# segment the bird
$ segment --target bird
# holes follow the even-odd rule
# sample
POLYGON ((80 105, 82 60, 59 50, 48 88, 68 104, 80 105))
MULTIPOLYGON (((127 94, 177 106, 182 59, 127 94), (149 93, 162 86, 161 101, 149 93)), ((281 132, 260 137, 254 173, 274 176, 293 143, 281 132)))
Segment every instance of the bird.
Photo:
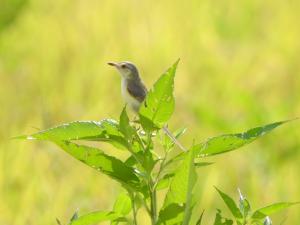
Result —
MULTIPOLYGON (((115 67, 121 75, 121 93, 123 98, 125 102, 132 110, 136 114, 138 114, 140 107, 145 99, 147 95, 147 89, 140 77, 139 72, 137 68, 133 63, 126 61, 120 62, 108 62, 108 65, 115 67)), ((181 150, 186 151, 185 147, 179 142, 169 130, 166 125, 162 129, 166 134, 181 150)))

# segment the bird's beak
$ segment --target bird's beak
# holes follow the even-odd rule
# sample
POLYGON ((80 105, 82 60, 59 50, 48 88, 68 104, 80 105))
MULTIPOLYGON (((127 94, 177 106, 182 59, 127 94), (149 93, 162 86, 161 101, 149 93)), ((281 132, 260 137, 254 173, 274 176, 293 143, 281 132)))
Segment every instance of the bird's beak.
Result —
POLYGON ((120 66, 117 64, 119 63, 112 62, 108 62, 108 65, 116 67, 120 66))

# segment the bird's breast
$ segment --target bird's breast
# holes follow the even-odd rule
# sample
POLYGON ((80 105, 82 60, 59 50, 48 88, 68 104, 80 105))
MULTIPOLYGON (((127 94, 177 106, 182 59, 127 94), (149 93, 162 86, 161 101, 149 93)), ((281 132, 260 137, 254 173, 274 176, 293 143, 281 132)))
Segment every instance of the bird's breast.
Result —
POLYGON ((141 104, 140 102, 131 95, 130 94, 128 91, 127 86, 127 81, 126 79, 122 79, 121 86, 121 90, 122 96, 125 102, 133 111, 138 112, 139 108, 141 104))

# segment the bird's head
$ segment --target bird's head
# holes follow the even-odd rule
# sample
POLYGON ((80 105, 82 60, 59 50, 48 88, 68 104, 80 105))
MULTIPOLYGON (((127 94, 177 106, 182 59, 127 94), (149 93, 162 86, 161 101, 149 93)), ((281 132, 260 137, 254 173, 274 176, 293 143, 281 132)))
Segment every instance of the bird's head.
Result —
POLYGON ((128 79, 139 79, 139 73, 136 67, 133 63, 125 61, 126 62, 118 62, 120 63, 113 62, 109 62, 108 65, 114 66, 119 72, 123 78, 128 79))

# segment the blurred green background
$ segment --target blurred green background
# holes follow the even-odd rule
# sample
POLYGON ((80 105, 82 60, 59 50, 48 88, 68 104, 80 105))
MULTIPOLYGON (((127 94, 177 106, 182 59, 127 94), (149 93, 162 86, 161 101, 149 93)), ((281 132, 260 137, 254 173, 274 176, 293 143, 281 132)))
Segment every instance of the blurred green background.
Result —
MULTIPOLYGON (((300 116, 300 13, 300 0, 219 0, 195 0, 185 1, 173 0, 149 1, 130 0, 126 1, 108 0, 0 0, 0 221, 1 225, 22 225, 55 224, 55 216, 66 222, 78 207, 81 213, 110 208, 121 187, 109 178, 79 163, 53 145, 45 142, 11 141, 9 137, 33 132, 68 121, 79 120, 99 120, 103 118, 118 118, 123 105, 120 95, 120 78, 114 70, 105 64, 111 60, 128 60, 137 64, 148 88, 179 56, 181 59, 176 78, 176 111, 170 123, 172 129, 184 126, 189 128, 182 142, 189 146, 194 138, 198 143, 208 137, 226 133, 238 132, 266 123, 300 116)), ((281 128, 256 142, 238 151, 212 158, 213 166, 199 170, 199 184, 196 190, 200 201, 195 211, 198 215, 206 208, 204 224, 211 224, 216 208, 226 208, 215 191, 213 185, 237 198, 238 186, 252 203, 253 207, 263 206, 276 201, 300 201, 300 181, 299 177, 300 163, 300 124, 296 121, 281 128)), ((275 225, 286 219, 285 224, 299 224, 299 210, 298 206, 273 217, 275 225)), ((112 154, 120 154, 118 150, 102 143, 101 147, 112 154)), ((138 217, 148 224, 143 211, 138 217)))

